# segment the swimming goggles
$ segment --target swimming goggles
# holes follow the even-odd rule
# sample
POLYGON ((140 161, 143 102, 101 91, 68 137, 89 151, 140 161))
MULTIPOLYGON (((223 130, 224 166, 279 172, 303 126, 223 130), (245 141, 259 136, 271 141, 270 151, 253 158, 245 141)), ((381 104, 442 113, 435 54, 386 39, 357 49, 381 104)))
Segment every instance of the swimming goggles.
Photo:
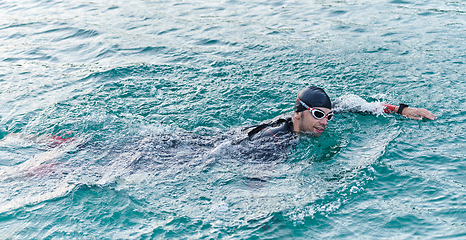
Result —
POLYGON ((318 120, 320 120, 326 117, 328 120, 328 121, 332 120, 334 116, 333 112, 331 112, 327 114, 325 114, 325 112, 321 110, 313 108, 310 107, 298 98, 297 99, 307 110, 311 112, 312 116, 318 120))

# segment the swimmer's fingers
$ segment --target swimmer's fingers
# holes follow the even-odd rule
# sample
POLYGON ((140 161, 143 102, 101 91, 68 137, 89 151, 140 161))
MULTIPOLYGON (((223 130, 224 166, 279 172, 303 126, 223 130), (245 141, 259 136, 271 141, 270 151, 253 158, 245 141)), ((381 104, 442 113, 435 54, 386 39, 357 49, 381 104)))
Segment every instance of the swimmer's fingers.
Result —
POLYGON ((413 108, 407 107, 403 109, 402 114, 404 116, 409 118, 418 120, 422 120, 422 118, 426 118, 432 120, 438 119, 436 118, 438 117, 429 111, 423 108, 413 108))

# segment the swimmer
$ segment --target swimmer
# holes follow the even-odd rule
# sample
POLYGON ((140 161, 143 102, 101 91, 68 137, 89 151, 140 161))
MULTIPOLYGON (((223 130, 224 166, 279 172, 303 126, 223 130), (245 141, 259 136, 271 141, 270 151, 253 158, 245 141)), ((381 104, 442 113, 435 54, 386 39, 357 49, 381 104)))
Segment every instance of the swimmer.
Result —
MULTIPOLYGON (((294 106, 294 111, 291 116, 284 118, 279 116, 276 120, 265 123, 244 128, 242 133, 248 133, 232 140, 232 144, 253 144, 249 147, 241 149, 244 153, 250 151, 255 154, 257 159, 273 159, 268 155, 276 152, 277 148, 284 149, 289 145, 291 141, 297 140, 296 135, 303 133, 318 137, 326 130, 328 124, 334 117, 334 112, 339 110, 336 106, 341 107, 341 102, 335 101, 333 103, 323 89, 315 86, 311 86, 303 89, 297 96, 294 106), (264 151, 257 151, 260 149, 264 151)), ((68 133, 61 136, 57 135, 27 136, 26 138, 43 145, 43 150, 47 150, 65 148, 71 143, 79 149, 89 145, 89 139, 73 137, 67 137, 68 133)), ((383 108, 383 112, 388 114, 393 113, 397 113, 408 118, 419 120, 426 118, 431 120, 435 120, 436 116, 426 109, 409 107, 403 103, 398 106, 382 103, 378 104, 383 108)), ((173 149, 176 153, 176 149, 172 142, 176 142, 177 137, 175 134, 173 137, 169 136, 170 142, 169 146, 163 146, 159 148, 168 151, 167 156, 173 153, 166 149, 173 149)), ((214 145, 215 140, 207 140, 203 141, 194 141, 193 145, 206 146, 214 145)), ((184 140, 189 139, 197 140, 202 137, 193 134, 192 137, 183 137, 184 140)), ((10 134, 4 140, 17 135, 18 134, 10 134)), ((168 140, 158 141, 158 146, 168 140)), ((353 108, 351 104, 344 109, 353 108)), ((224 139, 221 135, 218 139, 224 139)), ((362 111, 360 108, 355 111, 362 111)))
MULTIPOLYGON (((320 136, 324 132, 327 127, 328 122, 334 118, 334 113, 332 110, 332 102, 324 90, 316 86, 309 86, 301 91, 298 95, 294 105, 294 112, 292 116, 285 119, 281 118, 274 122, 252 126, 243 130, 248 130, 249 139, 253 140, 258 138, 271 137, 278 142, 284 135, 294 135, 297 133, 304 133, 316 136, 320 136)), ((421 120, 424 118, 435 120, 436 116, 429 111, 423 108, 413 108, 405 104, 401 104, 397 106, 389 104, 383 103, 383 111, 388 114, 396 113, 411 119, 421 120)))

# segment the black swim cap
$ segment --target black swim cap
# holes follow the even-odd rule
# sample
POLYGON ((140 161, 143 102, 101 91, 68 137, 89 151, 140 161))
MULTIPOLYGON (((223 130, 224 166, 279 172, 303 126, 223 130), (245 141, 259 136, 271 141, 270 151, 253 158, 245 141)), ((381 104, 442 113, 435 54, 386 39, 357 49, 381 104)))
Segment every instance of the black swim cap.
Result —
MULTIPOLYGON (((309 86, 301 91, 298 95, 298 98, 310 107, 314 108, 315 107, 322 107, 330 109, 332 108, 331 100, 330 99, 323 89, 320 88, 316 86, 309 86)), ((306 110, 306 108, 298 101, 300 100, 296 100, 295 105, 295 112, 301 112, 306 110)))

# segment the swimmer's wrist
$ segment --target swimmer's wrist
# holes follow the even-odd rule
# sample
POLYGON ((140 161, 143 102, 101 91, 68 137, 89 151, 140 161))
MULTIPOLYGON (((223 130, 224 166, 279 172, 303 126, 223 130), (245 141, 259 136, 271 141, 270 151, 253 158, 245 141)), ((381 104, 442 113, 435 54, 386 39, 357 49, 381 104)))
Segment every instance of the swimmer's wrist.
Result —
POLYGON ((388 114, 397 113, 401 115, 402 115, 403 110, 409 107, 408 105, 402 103, 399 105, 398 106, 389 104, 383 103, 384 108, 384 112, 388 114))
POLYGON ((403 115, 402 113, 404 109, 409 107, 408 105, 401 103, 399 103, 401 104, 397 107, 396 112, 397 113, 401 115, 403 115))

